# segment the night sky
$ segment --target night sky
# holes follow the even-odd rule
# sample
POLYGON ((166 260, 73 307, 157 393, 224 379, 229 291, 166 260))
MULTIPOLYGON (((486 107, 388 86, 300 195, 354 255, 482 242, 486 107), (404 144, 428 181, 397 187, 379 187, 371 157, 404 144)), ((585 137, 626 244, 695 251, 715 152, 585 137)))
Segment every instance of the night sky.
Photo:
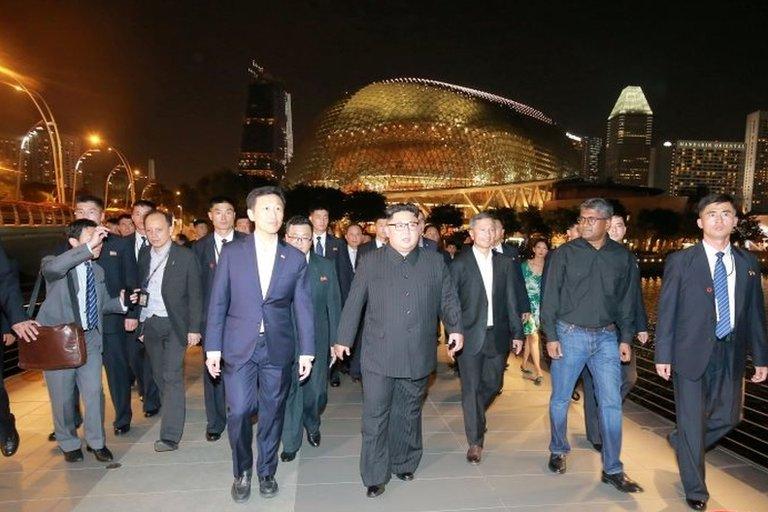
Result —
MULTIPOLYGON (((245 100, 248 64, 252 58, 284 81, 292 95, 297 152, 310 132, 312 121, 331 103, 374 80, 407 76, 428 78, 471 87, 505 96, 541 109, 572 133, 604 136, 606 118, 621 89, 627 85, 642 85, 655 114, 654 139, 695 138, 743 140, 746 113, 768 106, 768 3, 756 2, 751 6, 704 8, 702 3, 685 2, 686 7, 671 7, 672 1, 655 8, 644 2, 611 2, 612 7, 589 7, 589 2, 571 2, 579 7, 558 7, 558 2, 422 2, 418 1, 246 2, 219 2, 131 2, 131 6, 113 7, 114 2, 45 2, 0 0, 0 63, 34 78, 55 112, 64 133, 83 134, 93 130, 102 133, 138 167, 145 168, 148 157, 156 158, 158 178, 169 185, 193 180, 209 171, 236 165, 245 100)), ((0 134, 22 134, 37 120, 30 106, 11 91, 0 88, 0 134)))

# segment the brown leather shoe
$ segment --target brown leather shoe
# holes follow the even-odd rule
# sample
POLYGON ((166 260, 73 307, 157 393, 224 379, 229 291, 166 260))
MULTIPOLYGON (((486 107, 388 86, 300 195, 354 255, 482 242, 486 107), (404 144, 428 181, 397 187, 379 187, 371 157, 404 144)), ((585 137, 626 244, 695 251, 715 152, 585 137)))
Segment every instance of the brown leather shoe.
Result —
POLYGON ((481 461, 482 447, 478 445, 470 445, 469 449, 467 453, 466 458, 469 463, 474 465, 478 465, 481 461))

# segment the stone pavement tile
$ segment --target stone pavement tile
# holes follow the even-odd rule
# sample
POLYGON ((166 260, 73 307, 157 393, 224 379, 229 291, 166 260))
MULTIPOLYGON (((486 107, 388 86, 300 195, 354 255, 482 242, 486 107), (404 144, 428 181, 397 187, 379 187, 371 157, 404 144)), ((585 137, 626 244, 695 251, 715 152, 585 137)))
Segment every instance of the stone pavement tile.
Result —
POLYGON ((342 435, 360 435, 361 431, 361 422, 360 418, 352 419, 345 419, 329 418, 323 417, 321 420, 321 434, 342 435))
POLYGON ((629 421, 633 422, 643 427, 647 428, 668 427, 672 427, 674 423, 650 411, 646 411, 642 412, 624 412, 624 420, 625 425, 629 421))
POLYGON ((324 429, 323 432, 320 447, 312 447, 304 440, 299 453, 304 457, 336 457, 359 456, 362 440, 361 435, 336 435, 327 433, 324 429))
POLYGON ((130 449, 124 452, 116 451, 124 449, 124 445, 114 445, 112 449, 115 456, 115 460, 124 466, 134 466, 162 464, 186 464, 220 462, 231 462, 231 450, 226 437, 222 437, 218 442, 199 441, 182 441, 177 451, 158 453, 154 451, 154 440, 126 445, 130 449))
POLYGON ((328 404, 321 417, 321 422, 330 419, 348 419, 360 421, 362 410, 362 404, 337 404, 328 404))
MULTIPOLYGON (((676 512, 690 512, 691 509, 687 506, 682 498, 654 499, 637 501, 630 498, 626 501, 617 501, 612 503, 598 502, 558 505, 547 503, 536 505, 508 506, 508 512, 550 512, 554 510, 558 512, 676 512)), ((710 510, 716 509, 718 505, 714 502, 710 502, 710 510)))

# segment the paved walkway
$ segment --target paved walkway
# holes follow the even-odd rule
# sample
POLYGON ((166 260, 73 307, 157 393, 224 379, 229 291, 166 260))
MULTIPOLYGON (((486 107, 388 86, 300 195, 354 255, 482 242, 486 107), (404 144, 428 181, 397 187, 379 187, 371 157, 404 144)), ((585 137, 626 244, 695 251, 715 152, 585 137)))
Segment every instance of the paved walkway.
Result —
MULTIPOLYGON (((86 453, 84 463, 67 464, 56 447, 46 439, 52 425, 46 388, 38 372, 11 377, 7 382, 22 439, 20 450, 13 458, 0 460, 0 511, 108 511, 212 511, 241 510, 316 512, 413 511, 590 511, 686 511, 672 451, 663 437, 672 428, 669 422, 628 401, 625 406, 623 459, 627 473, 646 488, 643 494, 626 495, 599 481, 600 457, 585 440, 581 404, 573 404, 570 414, 570 436, 574 449, 568 459, 568 474, 555 476, 546 469, 549 434, 547 408, 549 393, 548 380, 540 388, 522 379, 513 360, 507 373, 504 393, 491 408, 483 464, 474 467, 466 463, 458 379, 441 363, 424 408, 424 435, 425 453, 414 481, 407 483, 394 479, 380 498, 366 499, 359 475, 361 388, 345 378, 340 388, 331 389, 329 405, 323 417, 322 444, 316 449, 305 444, 294 462, 279 464, 277 476, 281 494, 267 501, 259 497, 256 485, 250 502, 239 506, 230 501, 231 470, 230 453, 226 437, 215 443, 206 442, 199 349, 193 350, 187 358, 188 399, 187 422, 183 440, 177 452, 158 454, 152 449, 159 430, 159 421, 138 416, 129 435, 116 438, 108 431, 108 444, 120 466, 109 470, 86 453)), ((712 495, 709 510, 768 512, 768 472, 718 448, 708 455, 707 476, 712 495)), ((140 403, 134 400, 134 411, 140 411, 140 403)), ((114 416, 108 405, 107 421, 114 416)))

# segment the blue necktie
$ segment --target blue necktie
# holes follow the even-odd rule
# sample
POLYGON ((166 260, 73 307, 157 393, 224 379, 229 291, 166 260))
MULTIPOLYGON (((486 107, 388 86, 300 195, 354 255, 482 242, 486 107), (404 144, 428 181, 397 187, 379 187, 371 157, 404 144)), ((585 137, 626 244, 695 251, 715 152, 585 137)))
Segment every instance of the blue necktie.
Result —
POLYGON ((715 296, 719 317, 716 327, 715 333, 717 338, 723 338, 731 332, 731 329, 727 275, 723 260, 724 252, 716 252, 717 260, 715 264, 714 277, 714 286, 715 296))
POLYGON ((317 240, 316 244, 315 249, 316 254, 320 256, 324 256, 324 248, 321 241, 322 240, 321 236, 317 236, 317 240))
POLYGON ((86 304, 87 326, 88 329, 93 329, 97 327, 98 323, 98 312, 97 293, 94 273, 92 267, 92 263, 88 261, 85 262, 86 270, 86 304))

